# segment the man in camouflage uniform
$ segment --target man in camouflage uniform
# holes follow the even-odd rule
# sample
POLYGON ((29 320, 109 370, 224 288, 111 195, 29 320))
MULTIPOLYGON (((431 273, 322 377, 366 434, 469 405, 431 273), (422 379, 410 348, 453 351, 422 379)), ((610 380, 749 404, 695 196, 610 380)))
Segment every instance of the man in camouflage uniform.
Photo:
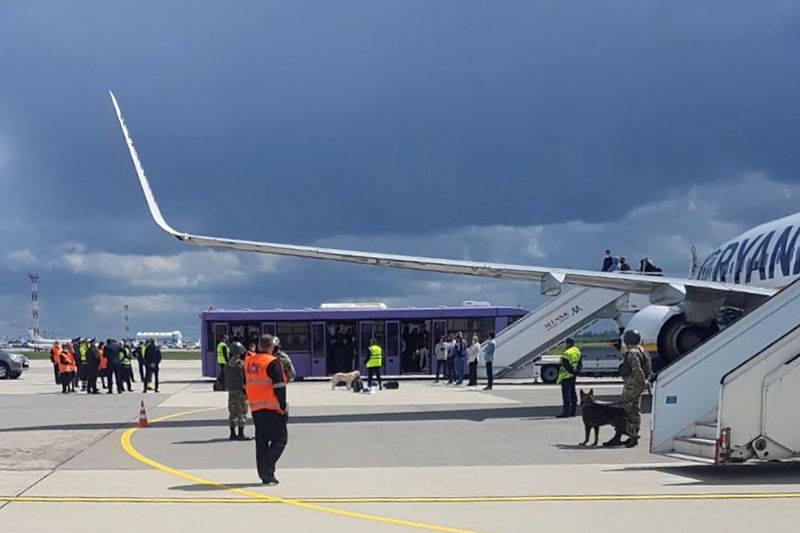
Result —
POLYGON ((229 347, 229 357, 223 369, 225 383, 228 394, 228 408, 229 414, 230 440, 248 440, 244 434, 244 429, 248 407, 245 391, 244 369, 243 364, 246 351, 243 345, 239 342, 233 342, 229 347))
POLYGON ((280 338, 274 336, 273 341, 275 348, 274 356, 282 363, 284 372, 288 379, 288 381, 294 381, 296 374, 291 358, 281 348, 280 338))
POLYGON ((627 432, 630 438, 624 442, 615 437, 606 444, 610 446, 623 444, 627 447, 633 447, 638 444, 641 421, 641 395, 646 388, 651 370, 650 356, 641 345, 641 337, 637 330, 626 330, 623 335, 623 362, 620 366, 620 374, 624 380, 621 402, 627 413, 628 419, 627 432))

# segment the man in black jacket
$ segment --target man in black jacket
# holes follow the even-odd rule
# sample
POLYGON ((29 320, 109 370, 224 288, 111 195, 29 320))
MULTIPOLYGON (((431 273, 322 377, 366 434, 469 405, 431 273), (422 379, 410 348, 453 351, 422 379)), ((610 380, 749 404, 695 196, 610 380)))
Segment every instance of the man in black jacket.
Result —
POLYGON ((107 372, 108 376, 107 385, 107 394, 113 394, 114 382, 116 379, 117 388, 117 392, 121 394, 123 391, 122 382, 120 372, 120 346, 116 340, 108 338, 104 353, 107 360, 107 372))
POLYGON ((100 355, 97 344, 94 339, 90 342, 90 346, 87 352, 87 394, 98 394, 97 384, 97 380, 99 373, 100 359, 100 355))
POLYGON ((150 339, 149 343, 145 351, 146 377, 144 384, 143 392, 147 392, 148 386, 152 379, 154 379, 154 389, 157 394, 159 391, 159 366, 162 358, 160 349, 156 343, 155 339, 150 339))

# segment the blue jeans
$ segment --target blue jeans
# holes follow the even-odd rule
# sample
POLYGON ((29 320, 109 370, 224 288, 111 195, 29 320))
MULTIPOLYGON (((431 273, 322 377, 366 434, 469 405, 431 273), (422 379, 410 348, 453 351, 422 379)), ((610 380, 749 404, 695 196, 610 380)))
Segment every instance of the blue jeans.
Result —
POLYGON ((463 382, 464 373, 464 369, 465 357, 454 357, 455 377, 457 385, 463 382))

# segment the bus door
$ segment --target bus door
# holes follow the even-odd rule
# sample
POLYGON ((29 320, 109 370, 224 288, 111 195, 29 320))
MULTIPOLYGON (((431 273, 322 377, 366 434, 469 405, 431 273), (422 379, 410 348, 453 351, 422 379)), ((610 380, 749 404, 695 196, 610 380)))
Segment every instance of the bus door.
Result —
POLYGON ((327 344, 326 339, 326 326, 325 322, 311 322, 311 376, 326 376, 326 348, 327 344))
POLYGON ((357 367, 362 375, 366 375, 366 361, 369 356, 369 351, 370 341, 373 336, 374 327, 372 321, 361 321, 359 324, 359 338, 358 363, 357 367))
POLYGON ((429 347, 430 351, 430 365, 429 372, 435 375, 436 356, 434 348, 439 342, 442 337, 446 338, 447 332, 447 320, 432 320, 432 329, 431 342, 432 346, 429 347))
POLYGON ((400 325, 399 321, 386 321, 386 343, 384 357, 384 363, 382 371, 388 375, 400 375, 400 325))

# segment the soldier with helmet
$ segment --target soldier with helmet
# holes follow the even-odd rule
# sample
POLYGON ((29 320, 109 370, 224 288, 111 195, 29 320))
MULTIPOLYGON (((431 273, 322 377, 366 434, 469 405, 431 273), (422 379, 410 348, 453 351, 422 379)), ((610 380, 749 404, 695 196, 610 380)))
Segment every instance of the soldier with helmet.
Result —
POLYGON ((288 354, 281 349, 281 342, 278 337, 274 337, 273 340, 275 350, 274 354, 281 363, 288 381, 293 381, 297 375, 291 359, 288 354))
POLYGON ((627 432, 630 438, 625 441, 621 441, 618 436, 603 444, 609 446, 624 445, 630 448, 638 444, 641 421, 641 395, 647 387, 647 382, 651 373, 651 365, 650 356, 641 345, 641 336, 637 330, 626 330, 623 335, 623 343, 621 348, 623 355, 623 361, 619 368, 619 373, 624 381, 621 402, 627 413, 628 421, 627 432))
POLYGON ((248 440, 244 433, 244 429, 248 408, 245 390, 244 368, 243 363, 246 354, 246 350, 243 344, 237 341, 232 343, 227 347, 228 358, 223 368, 225 385, 228 392, 228 405, 230 434, 228 439, 241 441, 248 440))

